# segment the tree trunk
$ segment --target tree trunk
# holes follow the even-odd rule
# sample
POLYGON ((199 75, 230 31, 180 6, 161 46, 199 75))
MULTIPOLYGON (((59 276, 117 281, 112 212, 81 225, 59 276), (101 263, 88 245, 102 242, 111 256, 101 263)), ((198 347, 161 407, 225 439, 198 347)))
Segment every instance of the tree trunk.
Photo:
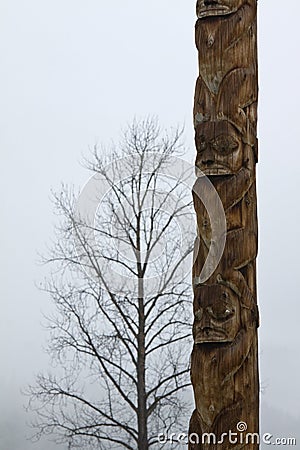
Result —
POLYGON ((146 365, 145 332, 145 314, 144 291, 144 287, 143 280, 144 274, 141 259, 141 236, 140 238, 141 230, 141 213, 139 213, 137 220, 137 239, 136 243, 137 251, 137 262, 138 284, 138 309, 139 313, 138 336, 137 343, 138 343, 137 366, 137 389, 138 409, 137 413, 138 427, 138 450, 148 450, 149 446, 148 444, 147 415, 146 379, 146 365))
POLYGON ((190 421, 189 450, 212 449, 258 449, 259 417, 259 390, 257 336, 258 316, 256 286, 257 226, 255 165, 257 161, 257 99, 258 95, 257 54, 257 0, 197 0, 196 44, 199 55, 199 76, 196 83, 194 114, 197 178, 193 192, 194 204, 197 218, 198 232, 195 261, 193 268, 194 292, 194 324, 193 328, 194 344, 191 361, 191 376, 195 400, 195 410, 190 421), (197 193, 207 189, 203 175, 207 176, 222 202, 227 224, 225 248, 220 261, 216 262, 216 269, 205 283, 198 282, 211 245, 216 243, 212 234, 211 220, 217 219, 209 216, 197 193))
POLYGON ((139 322, 138 349, 138 355, 137 362, 138 366, 137 371, 138 393, 138 450, 148 450, 147 416, 146 390, 145 377, 145 328, 144 305, 144 298, 140 297, 138 300, 139 304, 139 316, 140 314, 139 322))

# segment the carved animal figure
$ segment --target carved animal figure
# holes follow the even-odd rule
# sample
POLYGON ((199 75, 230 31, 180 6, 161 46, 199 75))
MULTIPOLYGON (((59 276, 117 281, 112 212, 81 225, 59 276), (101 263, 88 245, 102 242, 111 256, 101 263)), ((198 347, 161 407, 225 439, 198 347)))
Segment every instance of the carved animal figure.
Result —
MULTIPOLYGON (((255 397, 249 387, 252 383, 245 377, 247 363, 251 360, 256 328, 258 324, 258 311, 253 296, 241 274, 235 271, 230 278, 226 279, 219 277, 216 284, 199 286, 195 289, 194 306, 194 319, 193 331, 195 343, 191 359, 191 379, 194 391, 196 407, 190 423, 190 433, 197 433, 200 437, 204 433, 215 433, 218 437, 225 430, 235 429, 237 423, 242 419, 246 420, 247 407, 251 407, 255 397)), ((190 443, 190 450, 210 449, 217 448, 211 445, 194 445, 190 443)), ((229 444, 221 449, 232 448, 229 444)))
POLYGON ((196 86, 194 109, 194 120, 195 126, 206 121, 223 119, 231 122, 242 132, 244 141, 252 145, 255 143, 257 114, 257 102, 258 90, 257 86, 256 27, 256 0, 245 0, 233 1, 220 0, 216 1, 197 1, 197 14, 199 18, 196 24, 196 44, 199 54, 199 75, 196 86), (219 15, 223 16, 221 21, 219 15))
POLYGON ((234 13, 246 4, 251 4, 256 3, 257 0, 201 0, 197 0, 196 9, 196 13, 198 18, 210 17, 215 16, 220 16, 234 13))
MULTIPOLYGON (((197 151, 196 165, 209 179, 218 193, 225 211, 227 226, 226 244, 223 255, 215 274, 222 273, 225 277, 228 267, 230 271, 241 269, 255 259, 257 254, 257 224, 255 200, 255 162, 252 147, 243 143, 240 133, 230 124, 222 122, 208 122, 198 126, 196 131, 197 151)), ((196 192, 205 191, 206 198, 210 195, 211 189, 204 177, 198 177, 195 183, 193 191, 194 206, 197 213, 198 236, 200 240, 198 253, 193 270, 194 280, 196 284, 208 254, 212 238, 210 221, 206 209, 196 192)))

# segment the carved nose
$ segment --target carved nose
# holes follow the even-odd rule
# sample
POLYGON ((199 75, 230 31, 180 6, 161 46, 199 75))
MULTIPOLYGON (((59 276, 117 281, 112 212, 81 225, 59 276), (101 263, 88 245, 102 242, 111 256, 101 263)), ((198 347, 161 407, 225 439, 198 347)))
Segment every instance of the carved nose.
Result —
POLYGON ((204 335, 208 337, 209 336, 212 329, 209 327, 205 327, 204 329, 203 327, 203 331, 204 335))
POLYGON ((209 334, 209 332, 211 329, 211 321, 209 316, 207 312, 205 311, 202 318, 200 325, 200 329, 206 334, 209 334))
POLYGON ((213 165, 214 161, 215 160, 207 158, 204 160, 202 160, 202 164, 206 166, 210 166, 213 165))
POLYGON ((215 160, 213 152, 208 148, 204 153, 202 156, 202 164, 207 167, 212 165, 213 163, 214 165, 215 160))

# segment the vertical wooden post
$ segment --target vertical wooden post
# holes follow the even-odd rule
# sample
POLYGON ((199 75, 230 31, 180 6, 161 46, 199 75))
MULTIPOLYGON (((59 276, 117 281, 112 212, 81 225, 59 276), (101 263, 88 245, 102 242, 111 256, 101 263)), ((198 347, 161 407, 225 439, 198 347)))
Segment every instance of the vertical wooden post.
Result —
POLYGON ((196 167, 200 169, 193 194, 198 228, 197 253, 193 269, 194 291, 194 324, 193 328, 194 344, 191 360, 191 376, 195 400, 195 409, 190 422, 190 450, 210 449, 259 449, 258 438, 251 433, 259 433, 259 391, 257 338, 258 314, 256 290, 257 223, 255 166, 257 161, 257 99, 258 95, 257 52, 257 0, 197 0, 196 44, 199 54, 199 76, 196 83, 194 110, 195 142, 197 151, 196 167), (205 283, 199 283, 200 277, 212 240, 210 219, 202 202, 195 192, 206 188, 203 175, 207 176, 218 193, 224 208, 227 225, 225 250, 216 270, 205 283), (216 437, 206 435, 212 432, 216 437))

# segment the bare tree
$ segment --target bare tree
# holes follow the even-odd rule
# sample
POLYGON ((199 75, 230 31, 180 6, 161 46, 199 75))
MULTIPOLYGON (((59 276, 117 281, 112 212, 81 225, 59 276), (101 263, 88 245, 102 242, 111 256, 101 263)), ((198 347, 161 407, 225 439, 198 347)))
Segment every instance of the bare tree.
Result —
POLYGON ((36 411, 37 438, 44 434, 50 434, 58 442, 67 442, 70 448, 121 448, 144 450, 154 447, 159 433, 167 433, 175 428, 185 432, 187 425, 187 415, 191 406, 185 390, 190 385, 189 371, 191 299, 190 280, 186 276, 190 267, 194 235, 190 193, 184 182, 187 174, 180 165, 182 130, 176 129, 169 133, 162 133, 154 119, 133 123, 123 132, 120 144, 105 154, 105 149, 94 148, 90 159, 84 162, 93 176, 79 196, 65 186, 54 196, 56 208, 61 217, 56 241, 46 259, 55 268, 43 288, 51 295, 55 305, 55 315, 47 319, 51 334, 49 352, 56 364, 55 374, 41 374, 29 389, 30 400, 29 407, 36 411))

